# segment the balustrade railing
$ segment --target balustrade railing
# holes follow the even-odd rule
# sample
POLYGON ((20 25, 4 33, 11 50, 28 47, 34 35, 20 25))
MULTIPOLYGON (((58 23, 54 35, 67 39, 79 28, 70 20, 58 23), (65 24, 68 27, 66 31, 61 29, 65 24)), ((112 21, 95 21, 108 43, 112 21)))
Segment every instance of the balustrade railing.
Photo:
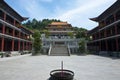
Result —
POLYGON ((44 39, 44 41, 79 41, 81 39, 55 39, 48 38, 44 39))
POLYGON ((67 47, 68 49, 68 53, 70 57, 71 53, 69 45, 67 47))
POLYGON ((15 24, 8 20, 5 21, 12 25, 13 25, 15 24))
POLYGON ((0 20, 1 22, 7 25, 11 28, 13 29, 13 28, 19 31, 22 31, 20 29, 9 23, 1 19, 0 20))
POLYGON ((48 50, 48 55, 50 55, 52 49, 52 45, 50 43, 49 52, 48 50))

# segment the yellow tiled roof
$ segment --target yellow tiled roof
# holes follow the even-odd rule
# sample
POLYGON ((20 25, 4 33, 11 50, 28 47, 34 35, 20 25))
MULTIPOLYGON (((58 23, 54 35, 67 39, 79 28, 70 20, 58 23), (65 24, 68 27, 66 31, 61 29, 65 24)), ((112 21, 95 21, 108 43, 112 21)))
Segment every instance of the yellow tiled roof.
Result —
POLYGON ((49 25, 71 25, 66 22, 53 22, 49 25))

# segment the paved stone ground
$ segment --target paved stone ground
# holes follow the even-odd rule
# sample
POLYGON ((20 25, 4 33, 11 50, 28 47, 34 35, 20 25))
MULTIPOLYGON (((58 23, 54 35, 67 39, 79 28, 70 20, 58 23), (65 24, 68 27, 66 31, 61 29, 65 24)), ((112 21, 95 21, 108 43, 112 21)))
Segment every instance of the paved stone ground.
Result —
POLYGON ((9 58, 1 59, 0 57, 0 80, 48 80, 49 76, 50 78, 49 72, 52 70, 61 68, 60 67, 61 62, 63 59, 64 63, 64 67, 65 69, 69 69, 75 72, 75 77, 74 75, 75 80, 120 80, 120 59, 114 59, 103 57, 91 55, 83 56, 49 56, 32 56, 26 55, 28 56, 16 57, 12 57, 8 59, 9 58))

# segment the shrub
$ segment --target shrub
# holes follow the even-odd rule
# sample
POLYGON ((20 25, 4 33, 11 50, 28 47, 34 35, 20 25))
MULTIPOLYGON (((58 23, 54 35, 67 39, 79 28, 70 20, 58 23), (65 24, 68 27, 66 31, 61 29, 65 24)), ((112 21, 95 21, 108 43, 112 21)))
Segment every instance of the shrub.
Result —
POLYGON ((79 49, 81 53, 85 53, 85 40, 80 40, 79 45, 79 49))
POLYGON ((34 51, 33 51, 32 55, 36 55, 40 53, 41 47, 41 35, 39 31, 35 31, 33 35, 34 40, 33 41, 33 47, 34 51))

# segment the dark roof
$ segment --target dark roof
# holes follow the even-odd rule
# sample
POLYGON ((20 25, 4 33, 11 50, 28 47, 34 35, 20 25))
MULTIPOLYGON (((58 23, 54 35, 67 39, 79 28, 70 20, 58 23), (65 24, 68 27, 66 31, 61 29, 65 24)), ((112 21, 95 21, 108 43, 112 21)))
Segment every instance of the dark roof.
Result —
POLYGON ((89 35, 92 34, 98 31, 99 30, 99 26, 96 27, 86 33, 89 35))
POLYGON ((22 26, 20 26, 20 29, 26 33, 28 34, 32 34, 34 33, 30 30, 22 26))
POLYGON ((119 8, 120 10, 120 0, 118 0, 106 10, 100 15, 98 17, 94 18, 90 18, 91 20, 99 22, 100 21, 106 17, 112 15, 110 14, 118 10, 119 8))
POLYGON ((25 18, 23 17, 19 14, 7 4, 4 0, 0 0, 0 6, 1 8, 12 16, 16 18, 19 22, 21 22, 29 18, 25 18))
POLYGON ((98 22, 97 21, 97 17, 93 18, 90 18, 90 20, 98 22))

